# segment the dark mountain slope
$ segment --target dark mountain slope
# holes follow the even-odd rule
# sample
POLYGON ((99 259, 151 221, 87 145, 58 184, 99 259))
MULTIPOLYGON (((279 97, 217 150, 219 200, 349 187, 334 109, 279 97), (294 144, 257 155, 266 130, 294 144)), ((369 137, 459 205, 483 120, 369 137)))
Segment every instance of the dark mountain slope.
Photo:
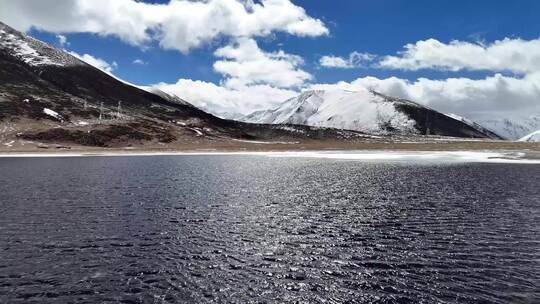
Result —
POLYGON ((188 142, 198 142, 202 140, 239 140, 342 139, 362 138, 362 133, 302 126, 277 126, 245 123, 221 119, 207 113, 176 97, 160 92, 150 92, 123 82, 65 52, 16 31, 0 22, 0 140, 7 141, 14 139, 36 142, 48 142, 100 146, 121 146, 146 143, 163 144, 177 141, 188 142))
POLYGON ((376 92, 372 92, 374 95, 382 97, 387 102, 392 103, 397 110, 405 114, 411 119, 415 121, 415 127, 422 135, 435 135, 461 137, 482 138, 503 139, 499 135, 477 124, 469 123, 441 113, 412 101, 404 99, 387 96, 376 92))

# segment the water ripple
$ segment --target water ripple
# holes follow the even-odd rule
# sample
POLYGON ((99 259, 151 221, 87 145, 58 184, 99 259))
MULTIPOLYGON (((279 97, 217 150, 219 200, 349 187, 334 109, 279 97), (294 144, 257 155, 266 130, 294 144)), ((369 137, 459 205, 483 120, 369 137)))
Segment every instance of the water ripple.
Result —
POLYGON ((0 159, 0 253, 0 303, 104 302, 117 303, 427 303, 479 302, 484 303, 540 303, 540 207, 540 166, 501 164, 438 164, 370 163, 339 160, 268 158, 253 156, 166 156, 160 157, 116 157, 52 159, 0 159))

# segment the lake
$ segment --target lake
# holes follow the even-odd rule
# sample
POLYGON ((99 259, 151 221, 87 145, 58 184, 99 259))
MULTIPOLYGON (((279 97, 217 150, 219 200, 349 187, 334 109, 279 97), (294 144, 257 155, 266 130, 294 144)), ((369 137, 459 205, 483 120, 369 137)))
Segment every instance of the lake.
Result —
POLYGON ((344 303, 536 303, 540 302, 540 165, 401 161, 395 162, 283 157, 277 158, 253 155, 188 155, 190 156, 33 158, 0 158, 0 303, 112 302, 133 303, 344 303))

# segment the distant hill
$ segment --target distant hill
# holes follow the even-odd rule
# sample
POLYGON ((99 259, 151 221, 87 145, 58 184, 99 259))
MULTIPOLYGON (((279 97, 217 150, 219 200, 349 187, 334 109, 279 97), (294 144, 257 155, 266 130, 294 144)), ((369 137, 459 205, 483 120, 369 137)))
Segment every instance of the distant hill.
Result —
POLYGON ((331 91, 307 91, 296 97, 290 99, 273 109, 255 112, 242 118, 243 121, 259 123, 280 124, 286 123, 354 130, 366 133, 385 135, 434 135, 471 138, 483 138, 502 139, 499 135, 475 123, 454 115, 445 115, 412 101, 392 97, 370 91, 356 91, 335 90, 331 91))
POLYGON ((528 117, 508 118, 503 117, 499 118, 495 117, 490 119, 481 120, 479 123, 507 139, 516 140, 536 130, 540 129, 540 116, 536 115, 532 115, 528 117))
POLYGON ((538 130, 519 139, 519 141, 524 142, 540 142, 540 130, 538 130))

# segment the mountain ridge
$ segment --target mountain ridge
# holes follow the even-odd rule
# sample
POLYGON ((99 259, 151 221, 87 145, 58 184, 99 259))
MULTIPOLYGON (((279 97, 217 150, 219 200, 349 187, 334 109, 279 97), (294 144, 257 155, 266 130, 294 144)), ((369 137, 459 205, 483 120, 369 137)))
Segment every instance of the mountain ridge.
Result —
POLYGON ((330 139, 345 140, 362 136, 359 132, 353 132, 298 126, 281 127, 246 123, 222 119, 201 110, 176 96, 153 90, 137 87, 116 78, 94 67, 67 53, 12 29, 7 25, 0 23, 0 139, 8 143, 15 140, 22 144, 59 143, 63 145, 81 145, 107 147, 150 144, 161 147, 173 142, 191 143, 196 144, 203 141, 258 140, 330 139))

